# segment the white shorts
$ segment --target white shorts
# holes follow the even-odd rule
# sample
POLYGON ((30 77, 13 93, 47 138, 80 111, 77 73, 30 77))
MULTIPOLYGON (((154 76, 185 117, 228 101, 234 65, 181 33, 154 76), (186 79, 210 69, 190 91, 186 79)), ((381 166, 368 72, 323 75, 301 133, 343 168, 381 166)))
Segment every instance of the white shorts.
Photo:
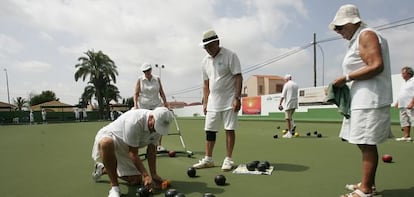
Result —
POLYGON ((95 140, 92 151, 92 157, 95 161, 96 162, 100 161, 100 152, 99 145, 100 141, 104 138, 112 138, 113 141, 115 146, 115 154, 117 162, 117 172, 119 177, 139 175, 140 174, 139 172, 132 161, 129 156, 129 146, 126 144, 120 139, 115 136, 109 131, 108 131, 101 129, 97 134, 95 138, 95 140))
POLYGON ((349 119, 344 118, 341 129, 339 137, 343 138, 352 144, 357 144, 376 145, 386 141, 386 139, 392 137, 391 129, 390 114, 390 106, 386 106, 381 108, 375 109, 369 109, 351 110, 351 115, 349 119))
POLYGON ((293 113, 295 112, 295 108, 291 109, 285 110, 285 119, 289 119, 292 120, 293 118, 293 113))
POLYGON ((213 112, 207 111, 205 121, 205 131, 219 131, 219 130, 224 122, 224 130, 233 130, 237 129, 238 123, 237 112, 234 112, 232 108, 228 110, 219 112, 213 112))
POLYGON ((400 123, 401 127, 405 127, 414 126, 414 110, 412 109, 401 108, 400 111, 400 123))

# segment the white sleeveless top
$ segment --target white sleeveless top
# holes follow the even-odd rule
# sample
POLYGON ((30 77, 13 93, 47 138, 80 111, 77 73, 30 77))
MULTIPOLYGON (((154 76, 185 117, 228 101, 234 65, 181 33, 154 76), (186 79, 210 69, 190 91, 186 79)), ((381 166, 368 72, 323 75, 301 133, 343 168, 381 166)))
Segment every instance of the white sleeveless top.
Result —
POLYGON ((159 79, 157 76, 153 75, 150 81, 144 75, 139 79, 140 81, 140 93, 138 99, 138 103, 140 108, 143 109, 148 109, 152 110, 162 105, 162 103, 159 95, 160 87, 159 79))
POLYGON ((359 37, 362 32, 367 31, 373 31, 377 36, 381 47, 381 51, 383 60, 384 68, 382 72, 374 77, 367 80, 355 80, 350 84, 350 94, 352 99, 351 104, 351 109, 364 109, 379 108, 383 107, 392 103, 392 87, 391 78, 390 61, 387 41, 380 34, 374 30, 363 26, 361 26, 355 33, 349 44, 348 50, 344 58, 342 65, 343 71, 345 75, 351 72, 359 69, 363 67, 367 66, 363 61, 359 53, 359 37))

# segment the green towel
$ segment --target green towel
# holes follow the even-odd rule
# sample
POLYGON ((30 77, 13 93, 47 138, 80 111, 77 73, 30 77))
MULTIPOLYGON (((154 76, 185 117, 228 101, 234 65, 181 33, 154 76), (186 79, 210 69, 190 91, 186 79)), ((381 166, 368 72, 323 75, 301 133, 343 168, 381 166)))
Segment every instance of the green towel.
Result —
POLYGON ((347 85, 345 85, 341 87, 335 87, 331 82, 328 87, 328 90, 326 100, 328 103, 332 103, 336 105, 338 107, 338 111, 347 119, 349 119, 350 115, 350 106, 351 100, 350 95, 350 91, 347 85))

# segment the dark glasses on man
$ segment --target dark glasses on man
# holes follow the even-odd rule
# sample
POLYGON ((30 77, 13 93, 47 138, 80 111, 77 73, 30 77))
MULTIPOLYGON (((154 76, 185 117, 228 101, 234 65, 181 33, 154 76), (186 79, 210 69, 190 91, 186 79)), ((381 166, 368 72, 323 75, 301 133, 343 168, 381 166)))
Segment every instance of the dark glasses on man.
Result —
POLYGON ((339 26, 335 25, 334 31, 335 30, 339 31, 343 29, 345 25, 339 26))

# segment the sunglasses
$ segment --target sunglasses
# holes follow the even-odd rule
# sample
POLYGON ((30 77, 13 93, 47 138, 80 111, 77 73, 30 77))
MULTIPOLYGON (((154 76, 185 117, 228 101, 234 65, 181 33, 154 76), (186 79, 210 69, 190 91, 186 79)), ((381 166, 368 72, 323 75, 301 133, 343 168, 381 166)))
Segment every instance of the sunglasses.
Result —
POLYGON ((339 31, 343 29, 345 25, 340 26, 336 26, 336 24, 334 30, 335 30, 339 31))

